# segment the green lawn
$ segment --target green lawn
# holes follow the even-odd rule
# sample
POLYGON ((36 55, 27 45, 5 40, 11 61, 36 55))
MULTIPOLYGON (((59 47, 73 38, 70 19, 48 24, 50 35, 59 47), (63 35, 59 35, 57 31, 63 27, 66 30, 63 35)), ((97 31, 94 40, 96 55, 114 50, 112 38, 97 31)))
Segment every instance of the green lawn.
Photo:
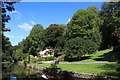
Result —
MULTIPOLYGON (((115 76, 120 77, 120 64, 117 64, 117 62, 110 62, 108 63, 104 63, 90 64, 57 64, 59 65, 57 66, 63 70, 75 72, 86 73, 93 74, 106 75, 111 76, 115 76)), ((118 54, 117 56, 120 54, 118 53, 117 53, 109 49, 101 51, 100 51, 94 54, 89 55, 85 55, 85 57, 89 57, 90 58, 80 61, 75 61, 71 63, 78 62, 97 62, 101 60, 95 60, 100 58, 111 59, 115 59, 111 56, 117 55, 116 54, 118 54)), ((31 63, 28 65, 35 65, 41 67, 50 67, 51 64, 47 63, 37 64, 39 63, 31 63)))
MULTIPOLYGON (((119 74, 120 73, 115 70, 119 67, 117 66, 120 66, 120 65, 119 65, 115 62, 109 62, 111 63, 106 63, 92 64, 58 64, 58 67, 62 69, 60 70, 63 70, 75 72, 85 73, 94 74, 104 75, 115 76, 120 76, 119 74)), ((31 65, 33 65, 41 67, 50 67, 51 64, 47 63, 40 64, 36 63, 30 63, 29 65, 33 66, 31 65)))
MULTIPOLYGON (((97 52, 94 54, 86 55, 81 57, 87 57, 89 58, 84 60, 78 61, 72 61, 72 63, 77 62, 101 62, 94 59, 99 58, 103 58, 102 55, 105 55, 103 54, 108 53, 112 51, 113 50, 107 49, 105 50, 104 50, 97 52)), ((67 61, 61 61, 64 62, 69 62, 67 61)))

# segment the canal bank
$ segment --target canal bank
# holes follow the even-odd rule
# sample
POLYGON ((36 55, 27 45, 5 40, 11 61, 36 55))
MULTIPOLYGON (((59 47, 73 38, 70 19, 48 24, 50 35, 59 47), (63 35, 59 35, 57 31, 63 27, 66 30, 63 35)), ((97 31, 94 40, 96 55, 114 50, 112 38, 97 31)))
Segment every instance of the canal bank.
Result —
POLYGON ((120 78, 116 77, 107 76, 103 76, 94 74, 80 73, 76 72, 64 71, 58 69, 52 68, 47 68, 35 66, 30 66, 28 63, 27 68, 33 69, 36 70, 40 71, 39 70, 43 72, 43 74, 48 75, 46 76, 51 76, 55 75, 56 77, 55 78, 65 79, 66 77, 66 79, 69 78, 70 80, 74 79, 74 80, 78 79, 79 80, 79 79, 84 80, 90 80, 88 79, 92 80, 90 79, 94 80, 98 79, 102 80, 100 79, 105 80, 120 80, 120 78))

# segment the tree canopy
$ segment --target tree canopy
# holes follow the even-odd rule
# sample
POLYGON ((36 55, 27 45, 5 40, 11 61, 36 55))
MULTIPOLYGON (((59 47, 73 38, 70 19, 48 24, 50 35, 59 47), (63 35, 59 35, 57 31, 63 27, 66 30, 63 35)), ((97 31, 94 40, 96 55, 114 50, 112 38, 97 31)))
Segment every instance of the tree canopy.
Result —
POLYGON ((80 37, 86 39, 90 39, 100 45, 101 41, 101 33, 99 29, 99 28, 102 23, 102 22, 99 17, 98 11, 96 6, 92 5, 92 6, 87 8, 87 10, 83 10, 82 8, 82 10, 78 10, 74 15, 70 21, 67 25, 67 27, 66 32, 68 36, 70 39, 73 38, 80 37))
POLYGON ((112 40, 114 40, 113 36, 112 38, 112 33, 117 29, 115 28, 119 28, 120 26, 120 8, 119 4, 120 6, 120 1, 118 2, 104 2, 102 6, 102 10, 101 10, 100 14, 102 18, 100 18, 104 20, 102 21, 104 21, 101 27, 101 28, 103 39, 102 38, 103 48, 108 48, 108 45, 113 45, 112 40))
POLYGON ((50 47, 48 46, 50 46, 54 48, 58 40, 59 40, 63 33, 65 29, 63 25, 53 24, 52 23, 49 27, 44 30, 45 32, 46 40, 45 38, 46 46, 50 47))
POLYGON ((80 37, 72 39, 71 39, 66 42, 65 47, 65 51, 66 57, 71 58, 79 57, 79 60, 81 56, 87 54, 91 54, 95 52, 98 48, 99 47, 95 44, 97 43, 94 43, 94 42, 90 40, 86 40, 82 38, 78 38, 80 37))

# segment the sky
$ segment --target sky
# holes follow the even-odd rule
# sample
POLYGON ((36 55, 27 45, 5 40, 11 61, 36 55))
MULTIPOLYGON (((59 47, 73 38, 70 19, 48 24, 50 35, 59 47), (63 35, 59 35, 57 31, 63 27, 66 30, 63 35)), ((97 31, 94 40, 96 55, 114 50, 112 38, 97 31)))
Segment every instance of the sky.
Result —
POLYGON ((86 10, 89 6, 94 5, 100 7, 102 4, 102 2, 19 2, 21 3, 16 3, 14 4, 15 10, 16 11, 11 12, 7 12, 7 14, 11 16, 11 20, 7 23, 6 22, 6 27, 11 29, 11 31, 9 32, 4 32, 5 36, 9 37, 9 38, 11 42, 12 46, 18 45, 19 41, 20 42, 27 37, 30 33, 30 32, 34 26, 34 25, 39 24, 41 24, 45 30, 50 24, 67 24, 68 22, 77 11, 82 9, 86 10))

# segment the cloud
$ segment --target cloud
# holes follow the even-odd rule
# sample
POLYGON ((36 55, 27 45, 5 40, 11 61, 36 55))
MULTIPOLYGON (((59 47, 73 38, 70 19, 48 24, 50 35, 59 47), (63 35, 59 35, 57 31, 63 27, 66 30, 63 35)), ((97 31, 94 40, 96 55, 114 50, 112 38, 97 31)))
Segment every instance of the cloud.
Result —
POLYGON ((35 25, 35 22, 33 21, 29 21, 34 25, 35 25))
POLYGON ((15 18, 18 18, 16 19, 20 20, 22 15, 19 11, 14 10, 16 11, 8 12, 6 13, 12 15, 13 14, 15 18))
POLYGON ((6 34, 4 35, 12 39, 16 38, 19 39, 24 39, 26 37, 22 36, 15 36, 10 34, 6 34))
POLYGON ((68 22, 65 24, 68 24, 69 23, 71 19, 68 19, 68 22))
POLYGON ((32 29, 32 26, 28 25, 30 24, 25 23, 21 25, 18 25, 18 27, 24 29, 26 31, 28 31, 32 29))
POLYGON ((15 38, 15 36, 14 35, 6 34, 7 37, 11 38, 15 38))
POLYGON ((14 14, 15 13, 21 16, 23 15, 18 11, 15 10, 15 11, 10 12, 10 14, 14 14))

